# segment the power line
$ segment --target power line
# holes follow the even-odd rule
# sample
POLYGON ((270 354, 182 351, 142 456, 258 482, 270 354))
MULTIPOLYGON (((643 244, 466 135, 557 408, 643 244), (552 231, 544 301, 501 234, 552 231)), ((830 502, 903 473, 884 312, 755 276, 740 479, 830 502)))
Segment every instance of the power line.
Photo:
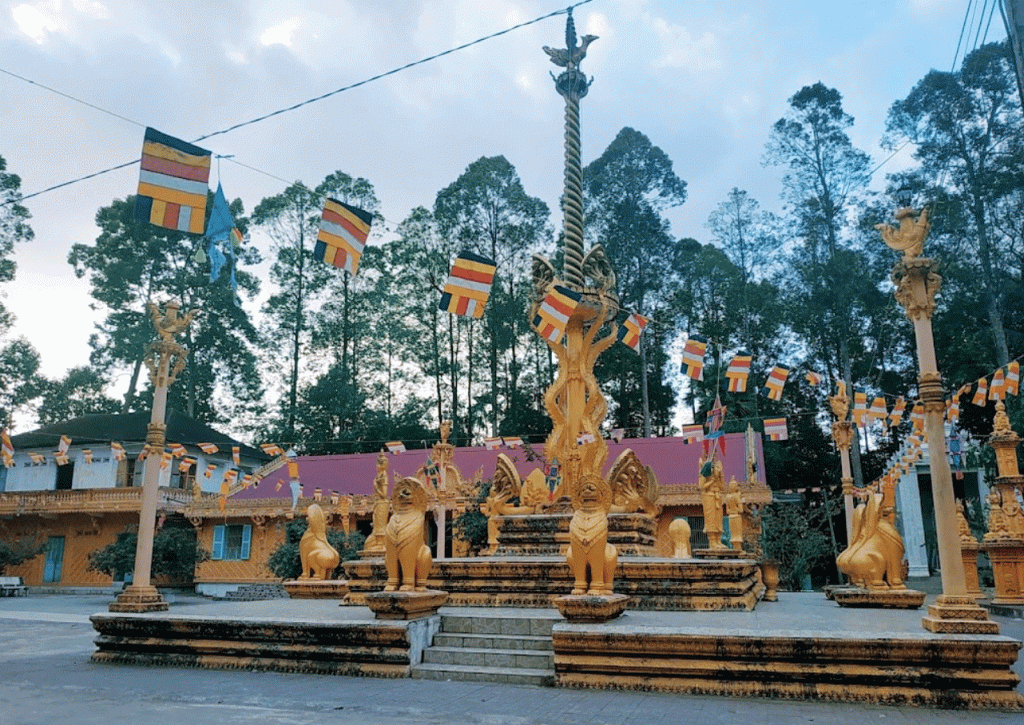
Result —
MULTIPOLYGON (((580 1, 560 9, 446 50, 301 102, 196 138, 191 143, 195 143, 273 118, 342 93, 446 56, 561 14, 566 14, 577 7, 590 3, 593 0, 578 0, 580 1)), ((28 194, 23 195, 16 199, 5 201, 4 205, 19 203, 25 200, 138 163, 139 159, 136 159, 28 194)), ((143 127, 147 125, 133 120, 5 70, 0 69, 4 73, 52 92, 123 120, 143 127)), ((252 167, 246 167, 258 171, 252 167)))

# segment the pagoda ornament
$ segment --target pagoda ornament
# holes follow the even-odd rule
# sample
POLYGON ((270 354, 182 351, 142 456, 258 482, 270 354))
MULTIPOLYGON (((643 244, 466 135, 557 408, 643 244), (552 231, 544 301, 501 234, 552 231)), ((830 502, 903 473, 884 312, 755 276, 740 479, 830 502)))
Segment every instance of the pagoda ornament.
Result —
POLYGON ((1024 511, 1021 506, 1020 495, 1024 493, 1024 476, 1020 475, 1016 451, 1021 439, 1011 428, 1003 401, 999 400, 989 443, 996 456, 997 477, 988 495, 989 510, 988 531, 983 538, 982 548, 989 556, 992 566, 995 583, 995 593, 992 604, 1018 606, 1024 604, 1024 511))

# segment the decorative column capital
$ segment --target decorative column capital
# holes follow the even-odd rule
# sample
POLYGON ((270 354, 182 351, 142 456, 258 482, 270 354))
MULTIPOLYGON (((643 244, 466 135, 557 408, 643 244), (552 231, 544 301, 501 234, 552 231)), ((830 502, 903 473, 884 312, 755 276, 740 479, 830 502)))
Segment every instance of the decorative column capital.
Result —
POLYGON ((927 258, 920 257, 900 260, 894 267, 891 274, 891 280, 896 288, 895 295, 896 299, 905 310, 908 318, 913 321, 923 318, 930 319, 934 313, 936 296, 941 287, 942 278, 938 273, 938 261, 927 258))
POLYGON ((844 496, 853 496, 855 492, 854 481, 852 477, 844 477, 841 479, 842 487, 842 492, 844 496))
POLYGON ((842 451, 849 451, 852 444, 853 432, 853 425, 851 421, 845 420, 837 421, 832 424, 832 433, 836 447, 842 451))

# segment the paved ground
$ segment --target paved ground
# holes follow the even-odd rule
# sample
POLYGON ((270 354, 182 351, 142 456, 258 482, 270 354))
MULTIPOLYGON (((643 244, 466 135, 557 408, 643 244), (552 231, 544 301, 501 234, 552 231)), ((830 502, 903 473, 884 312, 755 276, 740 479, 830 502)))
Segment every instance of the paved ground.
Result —
MULTIPOLYGON (((33 595, 26 598, 0 598, 0 723, 15 725, 143 725, 155 722, 191 725, 228 725, 251 722, 300 724, 333 723, 387 725, 398 723, 465 723, 469 725, 563 725, 641 723, 674 725, 687 722, 789 725, 797 723, 1022 723, 1020 713, 948 712, 925 709, 730 698, 615 693, 468 683, 395 680, 89 664, 94 634, 87 615, 106 610, 112 596, 33 595)), ((753 613, 722 613, 721 618, 703 613, 679 613, 674 616, 703 617, 708 626, 762 627, 793 619, 794 610, 815 630, 834 610, 821 603, 821 594, 783 594, 776 605, 763 604, 753 613)), ((245 603, 215 602, 196 597, 176 595, 171 610, 177 614, 267 610, 283 615, 298 602, 245 603)), ((903 621, 891 611, 861 610, 856 614, 867 629, 901 629, 922 615, 917 611, 903 621)), ((1024 639, 1024 621, 998 617, 1003 635, 1024 639)), ((654 620, 671 614, 628 613, 636 624, 655 624, 654 620)), ((1018 660, 1015 670, 1024 676, 1024 664, 1018 660)))

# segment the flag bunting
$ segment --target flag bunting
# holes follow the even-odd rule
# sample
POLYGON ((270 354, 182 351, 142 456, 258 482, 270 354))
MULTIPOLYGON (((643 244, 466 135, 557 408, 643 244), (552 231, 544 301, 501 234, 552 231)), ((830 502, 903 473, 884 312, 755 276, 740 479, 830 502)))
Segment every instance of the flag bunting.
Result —
POLYGON ((203 232, 211 161, 211 152, 147 127, 145 132, 135 213, 136 219, 168 229, 199 234, 203 232))
POLYGON ((317 239, 314 248, 314 257, 318 260, 346 271, 352 276, 356 275, 362 252, 368 236, 372 222, 372 214, 366 211, 333 199, 328 198, 325 203, 317 239))
POLYGON ((788 431, 786 418, 772 418, 764 420, 764 433, 773 441, 788 440, 788 431))
POLYGON ((639 348, 640 336, 648 323, 649 319, 635 312, 630 314, 618 329, 617 336, 619 341, 635 351, 639 352, 639 348))
POLYGON ((768 377, 762 390, 762 394, 772 400, 777 401, 781 400, 783 389, 790 371, 785 366, 775 365, 768 377))
POLYGON ((496 264, 493 260, 464 250, 457 256, 443 290, 438 309, 454 314, 478 319, 482 317, 491 289, 496 268, 496 264))
POLYGON ((533 326, 541 336, 552 343, 558 343, 563 335, 568 321, 578 305, 582 297, 581 293, 559 285, 552 285, 538 309, 532 321, 533 326))
POLYGON ((707 339, 699 335, 693 335, 687 339, 683 349, 682 359, 681 372, 687 375, 694 380, 703 381, 703 374, 704 358, 707 348, 707 339))
POLYGON ((738 354, 733 357, 728 366, 724 376, 728 379, 728 391, 741 393, 746 391, 747 383, 751 369, 752 361, 752 355, 747 355, 738 354))

